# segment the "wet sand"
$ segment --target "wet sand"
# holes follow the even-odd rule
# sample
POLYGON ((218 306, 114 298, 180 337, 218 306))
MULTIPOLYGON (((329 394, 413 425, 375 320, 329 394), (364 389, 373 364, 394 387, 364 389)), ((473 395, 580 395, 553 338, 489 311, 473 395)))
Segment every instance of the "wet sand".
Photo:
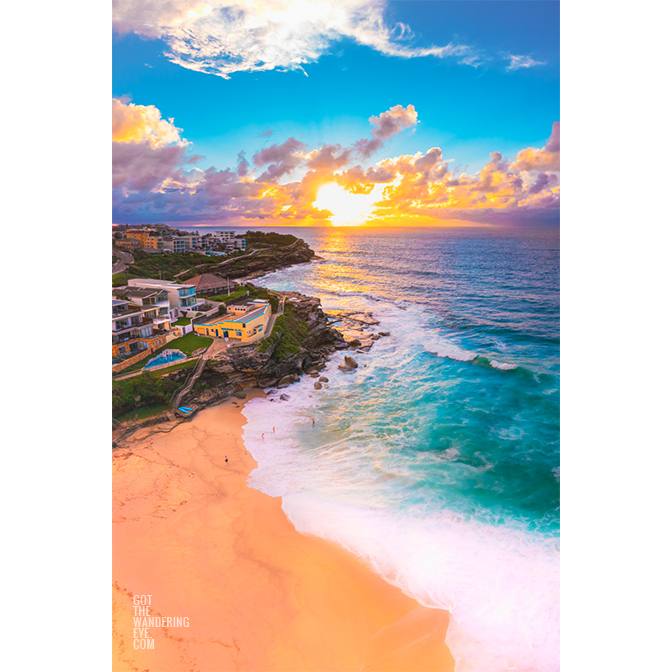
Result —
POLYGON ((113 454, 113 671, 146 670, 153 672, 248 670, 253 671, 400 670, 453 670, 454 662, 444 642, 450 614, 444 611, 425 608, 371 571, 364 563, 332 542, 298 533, 281 510, 281 501, 246 486, 247 477, 256 464, 242 441, 242 402, 229 402, 206 410, 167 433, 154 433, 156 428, 141 430, 113 454), (189 617, 189 627, 151 627, 146 635, 134 631, 133 595, 151 595, 150 617, 189 617), (154 649, 135 649, 141 640, 153 640, 154 649))

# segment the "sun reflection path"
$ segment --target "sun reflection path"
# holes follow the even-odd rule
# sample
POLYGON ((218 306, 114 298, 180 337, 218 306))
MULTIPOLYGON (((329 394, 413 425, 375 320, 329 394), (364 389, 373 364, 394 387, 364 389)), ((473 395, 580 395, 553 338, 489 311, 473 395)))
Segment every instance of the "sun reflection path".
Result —
POLYGON ((354 194, 344 189, 335 182, 330 182, 319 189, 316 200, 312 203, 314 207, 321 210, 327 210, 332 213, 331 222, 332 226, 339 227, 364 225, 370 219, 376 203, 382 200, 384 185, 380 184, 374 186, 369 194, 354 194))

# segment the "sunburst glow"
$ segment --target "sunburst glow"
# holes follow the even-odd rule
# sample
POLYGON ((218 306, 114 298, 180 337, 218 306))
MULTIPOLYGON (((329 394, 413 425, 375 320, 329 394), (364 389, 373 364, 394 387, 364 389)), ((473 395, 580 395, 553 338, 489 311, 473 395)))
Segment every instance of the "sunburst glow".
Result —
POLYGON ((344 189, 334 182, 330 182, 319 189, 316 199, 313 203, 313 207, 322 210, 327 210, 333 214, 330 220, 332 225, 337 227, 346 226, 359 226, 365 224, 371 217, 376 202, 381 200, 384 185, 375 185, 369 194, 354 194, 344 189))

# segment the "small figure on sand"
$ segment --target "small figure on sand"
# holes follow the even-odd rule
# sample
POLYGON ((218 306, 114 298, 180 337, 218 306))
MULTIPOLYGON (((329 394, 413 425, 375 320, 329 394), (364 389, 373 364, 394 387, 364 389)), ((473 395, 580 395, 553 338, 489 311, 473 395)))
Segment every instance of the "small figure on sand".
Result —
POLYGON ((264 438, 264 433, 262 433, 261 435, 262 441, 264 438))
POLYGON ((315 420, 313 417, 312 419, 312 423, 314 426, 315 422, 315 420))
POLYGON ((228 462, 228 456, 225 456, 225 462, 229 463, 228 462))
POLYGON ((274 434, 275 432, 275 428, 274 426, 272 430, 273 432, 274 434))

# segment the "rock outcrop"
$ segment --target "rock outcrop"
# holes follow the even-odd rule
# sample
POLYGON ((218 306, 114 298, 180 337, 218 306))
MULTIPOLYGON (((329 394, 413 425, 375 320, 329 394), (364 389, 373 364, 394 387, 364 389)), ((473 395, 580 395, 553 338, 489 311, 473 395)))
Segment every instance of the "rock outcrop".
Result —
POLYGON ((273 356, 276 344, 271 342, 263 353, 258 343, 230 348, 209 359, 199 379, 183 401, 183 405, 195 404, 201 408, 220 403, 246 387, 275 387, 283 389, 296 382, 306 373, 315 375, 324 368, 329 357, 335 350, 349 347, 342 335, 328 324, 328 319, 321 308, 319 299, 305 296, 295 292, 276 292, 292 304, 292 313, 306 324, 308 331, 301 344, 299 351, 279 358, 273 356))

